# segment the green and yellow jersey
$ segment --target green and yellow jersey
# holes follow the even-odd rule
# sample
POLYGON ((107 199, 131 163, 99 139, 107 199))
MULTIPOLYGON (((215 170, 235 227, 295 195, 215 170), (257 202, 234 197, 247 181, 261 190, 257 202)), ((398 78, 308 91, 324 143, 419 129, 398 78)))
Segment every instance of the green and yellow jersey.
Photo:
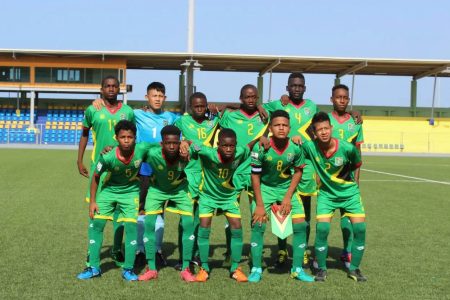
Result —
POLYGON ((106 146, 117 145, 114 129, 115 125, 121 120, 128 120, 135 123, 135 119, 133 109, 129 106, 120 102, 115 110, 111 110, 104 106, 98 112, 92 104, 85 111, 83 121, 83 127, 92 129, 92 135, 94 146, 91 158, 91 164, 95 163, 98 159, 101 152, 106 146))
POLYGON ((182 133, 183 140, 188 140, 198 145, 212 146, 213 144, 214 136, 220 119, 216 118, 212 120, 207 119, 201 122, 197 122, 191 115, 186 114, 181 117, 175 121, 174 125, 180 129, 182 133))
POLYGON ((304 152, 304 156, 311 161, 314 168, 320 178, 321 183, 319 189, 319 195, 324 196, 334 201, 344 200, 350 198, 359 192, 359 187, 354 178, 353 171, 361 166, 362 163, 359 151, 353 144, 339 139, 334 139, 336 144, 335 148, 331 155, 325 155, 321 150, 315 141, 309 141, 302 144, 302 148, 304 152))
POLYGON ((347 113, 341 118, 334 111, 328 114, 329 116, 332 127, 333 127, 332 136, 341 140, 344 140, 357 146, 363 143, 364 141, 362 125, 360 124, 356 124, 354 120, 351 115, 347 113))
POLYGON ((290 131, 289 137, 297 136, 301 136, 303 142, 311 140, 311 137, 308 135, 307 130, 310 125, 313 115, 318 112, 318 107, 314 102, 309 99, 305 99, 300 105, 297 105, 291 101, 285 106, 283 106, 281 100, 271 101, 273 102, 265 103, 263 106, 269 114, 270 114, 277 110, 283 110, 289 113, 291 130, 290 131))
POLYGON ((221 117, 219 124, 221 128, 229 128, 235 131, 237 138, 237 145, 244 147, 252 141, 258 139, 265 134, 268 129, 268 125, 263 123, 258 111, 257 111, 251 115, 249 115, 240 109, 235 111, 226 110, 221 117))
POLYGON ((221 202, 228 201, 236 201, 236 190, 232 182, 233 175, 240 164, 246 160, 250 155, 250 149, 247 147, 243 147, 237 146, 234 160, 230 162, 224 162, 221 157, 218 149, 209 147, 192 144, 190 148, 190 154, 191 158, 200 160, 202 167, 202 179, 199 188, 199 192, 200 198, 203 198, 221 202))
POLYGON ((271 147, 266 152, 259 145, 255 145, 251 153, 252 161, 252 173, 260 174, 261 184, 280 191, 284 195, 290 185, 294 168, 302 168, 305 164, 303 152, 299 145, 295 144, 290 139, 284 149, 277 149, 272 139, 270 139, 270 143, 271 147))

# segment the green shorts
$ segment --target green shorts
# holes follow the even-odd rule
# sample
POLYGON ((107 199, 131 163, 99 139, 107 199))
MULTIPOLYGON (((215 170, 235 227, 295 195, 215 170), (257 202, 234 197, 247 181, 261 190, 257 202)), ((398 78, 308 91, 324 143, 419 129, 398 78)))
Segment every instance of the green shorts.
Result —
POLYGON ((196 170, 185 170, 185 171, 189 185, 189 191, 191 195, 192 198, 198 198, 199 194, 199 186, 201 182, 202 178, 202 174, 200 169, 200 171, 196 170))
POLYGON ((251 183, 251 159, 250 157, 241 164, 240 164, 236 170, 232 180, 233 184, 238 192, 240 193, 240 191, 245 190, 251 189, 252 184, 251 183))
POLYGON ((234 200, 212 200, 208 198, 200 196, 199 201, 199 218, 206 217, 213 217, 215 210, 221 210, 227 217, 236 218, 241 218, 240 206, 238 201, 234 200))
POLYGON ((333 200, 328 197, 324 196, 319 193, 317 200, 316 219, 327 218, 332 217, 336 209, 341 209, 345 211, 344 216, 353 217, 365 217, 365 213, 360 194, 356 194, 352 197, 345 199, 340 199, 340 201, 333 200))
POLYGON ((118 217, 117 222, 128 222, 137 223, 138 212, 139 206, 139 193, 135 193, 119 194, 110 192, 107 190, 102 190, 98 195, 96 201, 99 209, 99 213, 94 216, 95 219, 100 219, 113 220, 113 215, 115 210, 117 209, 119 213, 118 217))
MULTIPOLYGON (((89 173, 89 177, 87 190, 85 198, 85 200, 88 204, 90 201, 90 192, 91 182, 96 169, 95 164, 91 164, 90 170, 89 173)), ((97 195, 98 198, 99 191, 101 190, 102 183, 105 177, 107 176, 108 172, 104 172, 101 176, 99 183, 97 195)))
POLYGON ((306 163, 304 169, 303 167, 303 172, 301 180, 298 186, 298 192, 299 192, 301 196, 313 196, 317 195, 316 173, 312 164, 309 160, 305 160, 306 163))
POLYGON ((163 213, 166 201, 168 201, 166 211, 183 215, 193 216, 193 201, 187 187, 178 191, 170 193, 167 193, 150 186, 146 199, 145 208, 145 214, 148 215, 160 214, 163 213))
MULTIPOLYGON (((264 207, 268 215, 270 215, 271 207, 272 204, 281 204, 281 203, 286 192, 286 190, 277 189, 261 184, 261 191, 264 207)), ((303 204, 299 193, 295 192, 291 199, 291 203, 292 207, 291 212, 292 218, 304 218, 305 214, 303 204)), ((252 201, 251 211, 252 215, 256 207, 256 201, 252 201)))

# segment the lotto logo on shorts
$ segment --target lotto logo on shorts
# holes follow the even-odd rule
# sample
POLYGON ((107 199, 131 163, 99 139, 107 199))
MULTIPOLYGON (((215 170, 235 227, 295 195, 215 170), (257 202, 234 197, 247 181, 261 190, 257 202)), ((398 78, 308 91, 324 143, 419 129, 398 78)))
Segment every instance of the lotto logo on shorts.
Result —
POLYGON ((251 242, 251 247, 255 247, 259 245, 258 244, 254 242, 252 244, 251 242))
POLYGON ((129 243, 134 246, 135 244, 136 246, 137 242, 138 241, 134 240, 129 243))
POLYGON ((148 242, 148 238, 144 237, 143 240, 144 243, 147 243, 148 242))
POLYGON ((92 239, 88 242, 91 244, 95 244, 95 240, 92 240, 92 239))
POLYGON ((189 240, 194 240, 195 239, 195 235, 191 235, 189 238, 189 240))
POLYGON ((325 247, 320 247, 319 246, 318 251, 322 251, 321 252, 325 250, 325 247))
POLYGON ((305 243, 301 244, 300 243, 299 248, 305 248, 306 244, 305 246, 305 243))
POLYGON ((361 251, 364 250, 365 247, 363 246, 359 246, 358 245, 357 250, 361 251))

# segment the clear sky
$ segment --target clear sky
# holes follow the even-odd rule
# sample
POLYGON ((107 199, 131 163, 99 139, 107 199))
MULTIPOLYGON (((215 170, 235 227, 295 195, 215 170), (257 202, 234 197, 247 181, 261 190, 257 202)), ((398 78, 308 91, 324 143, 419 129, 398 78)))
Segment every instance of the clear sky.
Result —
MULTIPOLYGON (((450 1, 442 0, 425 1, 413 0, 345 0, 339 1, 327 0, 196 0, 195 37, 194 52, 210 53, 350 57, 432 59, 450 60, 450 38, 448 32, 450 17, 450 1)), ((16 0, 1 2, 2 27, 0 26, 0 48, 71 50, 107 50, 169 52, 183 52, 187 50, 187 34, 188 0, 108 0, 47 0, 35 1, 16 0)), ((409 106, 410 77, 356 76, 355 85, 354 104, 375 105, 409 106)), ((196 89, 205 93, 210 101, 238 101, 240 87, 248 82, 256 85, 257 73, 195 72, 196 89)), ((169 101, 178 98, 178 71, 128 71, 127 84, 133 84, 133 92, 128 99, 142 100, 146 86, 150 81, 160 81, 166 84, 169 101)), ((322 104, 328 103, 334 76, 306 74, 307 97, 322 104)), ((418 81, 418 106, 430 106, 432 97, 433 80, 428 78, 418 81)), ((450 107, 450 79, 440 79, 437 101, 441 107, 450 107)), ((277 98, 284 92, 288 74, 273 74, 272 98, 277 98)), ((344 76, 341 82, 351 86, 351 76, 344 76)), ((264 101, 268 96, 268 75, 266 75, 264 101)))

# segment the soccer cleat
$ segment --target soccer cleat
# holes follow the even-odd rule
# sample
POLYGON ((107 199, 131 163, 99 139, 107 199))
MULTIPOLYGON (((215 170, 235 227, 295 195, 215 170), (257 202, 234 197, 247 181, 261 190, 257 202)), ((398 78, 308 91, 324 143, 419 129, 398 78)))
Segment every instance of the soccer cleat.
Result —
POLYGON ((192 260, 191 259, 191 264, 193 264, 197 266, 200 266, 201 264, 200 258, 198 256, 194 256, 192 260))
POLYGON ((235 271, 230 274, 230 277, 238 282, 247 282, 248 280, 247 276, 242 272, 241 267, 238 267, 235 271))
POLYGON ((344 250, 341 255, 340 258, 340 259, 344 264, 347 269, 349 269, 351 261, 351 253, 344 250))
POLYGON ((195 281, 198 282, 206 282, 209 278, 209 274, 205 269, 201 268, 200 269, 195 278, 195 281))
POLYGON ((138 277, 138 280, 141 281, 146 281, 150 280, 155 279, 158 277, 158 272, 155 270, 146 269, 148 270, 143 274, 138 277))
POLYGON ((281 267, 285 265, 288 259, 288 254, 287 250, 279 250, 277 259, 276 264, 279 267, 281 267))
POLYGON ((101 275, 101 270, 94 267, 88 267, 84 269, 84 271, 77 275, 77 278, 80 279, 84 280, 93 278, 102 276, 101 275))
POLYGON ((134 273, 132 269, 123 269, 122 274, 122 278, 126 280, 127 281, 136 281, 138 280, 138 276, 134 273))
POLYGON ((291 275, 290 273, 291 278, 299 280, 305 282, 314 282, 315 280, 315 278, 304 271, 303 268, 298 267, 294 270, 295 269, 291 269, 291 275))
POLYGON ((156 260, 157 264, 164 267, 167 266, 167 262, 165 257, 162 252, 163 251, 157 251, 156 254, 156 260))
POLYGON ((231 258, 230 253, 226 252, 224 254, 224 260, 222 266, 222 267, 227 268, 231 267, 231 258))
POLYGON ((112 259, 115 263, 117 267, 122 267, 124 262, 124 257, 123 253, 119 250, 120 251, 111 251, 111 257, 112 259))
POLYGON ((355 269, 357 270, 349 271, 348 273, 348 277, 356 281, 357 282, 363 282, 367 281, 367 278, 361 273, 360 269, 355 269))
POLYGON ((178 271, 182 271, 182 262, 180 259, 174 267, 174 269, 178 271))
POLYGON ((192 273, 189 268, 185 268, 184 270, 180 272, 180 276, 183 281, 190 282, 195 282, 196 280, 196 278, 192 273))
POLYGON ((248 281, 251 282, 255 282, 253 283, 259 282, 262 278, 262 268, 259 268, 253 267, 249 276, 248 277, 248 281))
POLYGON ((327 271, 322 269, 318 269, 318 270, 314 278, 316 280, 314 281, 324 282, 326 280, 327 276, 327 271))

